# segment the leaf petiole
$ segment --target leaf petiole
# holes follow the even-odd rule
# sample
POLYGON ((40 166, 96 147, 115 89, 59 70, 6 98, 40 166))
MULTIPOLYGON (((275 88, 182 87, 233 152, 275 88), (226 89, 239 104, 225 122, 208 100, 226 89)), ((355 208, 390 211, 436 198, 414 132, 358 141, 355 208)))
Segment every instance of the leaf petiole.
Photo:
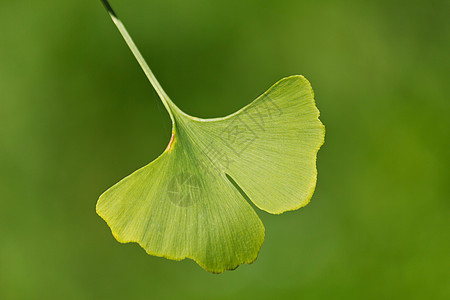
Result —
POLYGON ((171 109, 174 105, 173 103, 163 89, 153 73, 142 55, 120 19, 118 17, 111 6, 107 0, 101 0, 108 13, 135 57, 151 84, 158 94, 165 107, 174 123, 174 120, 171 109))

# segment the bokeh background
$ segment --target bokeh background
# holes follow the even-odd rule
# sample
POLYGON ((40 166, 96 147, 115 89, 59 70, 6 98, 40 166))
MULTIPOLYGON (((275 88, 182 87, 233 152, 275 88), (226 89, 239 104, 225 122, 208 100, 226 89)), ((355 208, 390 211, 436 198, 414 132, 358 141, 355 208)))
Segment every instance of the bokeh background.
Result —
POLYGON ((318 186, 310 204, 302 209, 277 216, 258 211, 266 227, 266 238, 257 262, 220 275, 208 274, 190 260, 176 262, 149 256, 136 244, 121 244, 115 241, 108 227, 95 213, 95 203, 101 193, 129 173, 153 160, 166 148, 170 135, 170 121, 160 102, 99 1, 43 1, 0 0, 0 299, 380 299, 450 299, 450 141, 449 57, 450 49, 449 2, 444 0, 414 1, 303 1, 293 0, 263 1, 149 0, 111 1, 165 89, 177 105, 190 114, 202 117, 224 116, 244 106, 282 77, 295 74, 305 75, 312 83, 323 123, 327 126, 326 141, 318 156, 318 186))

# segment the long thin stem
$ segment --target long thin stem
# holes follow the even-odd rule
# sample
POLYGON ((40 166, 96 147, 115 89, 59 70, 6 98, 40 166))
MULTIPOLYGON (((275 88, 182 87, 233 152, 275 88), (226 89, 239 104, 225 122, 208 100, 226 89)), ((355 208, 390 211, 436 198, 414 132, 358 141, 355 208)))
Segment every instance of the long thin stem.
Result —
POLYGON ((174 105, 159 83, 148 65, 140 52, 121 21, 110 5, 107 0, 101 0, 101 1, 105 7, 114 23, 118 29, 128 46, 143 70, 151 84, 158 94, 161 99, 171 118, 173 120, 171 108, 174 105))

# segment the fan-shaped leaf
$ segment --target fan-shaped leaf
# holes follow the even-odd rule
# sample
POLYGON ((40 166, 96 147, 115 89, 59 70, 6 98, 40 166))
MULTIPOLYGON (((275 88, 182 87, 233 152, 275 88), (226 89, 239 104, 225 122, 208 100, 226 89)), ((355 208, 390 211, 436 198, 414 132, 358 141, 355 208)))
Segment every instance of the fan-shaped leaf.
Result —
POLYGON ((277 214, 302 207, 309 202, 316 184, 316 155, 324 139, 324 127, 318 118, 319 114, 314 102, 312 89, 308 81, 302 76, 293 76, 281 80, 253 102, 237 112, 224 118, 200 119, 187 115, 174 105, 159 85, 123 26, 107 3, 103 0, 113 19, 163 101, 173 121, 173 131, 171 141, 163 154, 151 163, 130 175, 106 191, 97 202, 97 212, 109 225, 116 239, 121 242, 137 242, 150 254, 177 260, 191 258, 207 271, 218 273, 234 268, 244 263, 252 263, 256 258, 264 239, 264 227, 254 210, 235 186, 239 186, 256 206, 268 212, 277 214))

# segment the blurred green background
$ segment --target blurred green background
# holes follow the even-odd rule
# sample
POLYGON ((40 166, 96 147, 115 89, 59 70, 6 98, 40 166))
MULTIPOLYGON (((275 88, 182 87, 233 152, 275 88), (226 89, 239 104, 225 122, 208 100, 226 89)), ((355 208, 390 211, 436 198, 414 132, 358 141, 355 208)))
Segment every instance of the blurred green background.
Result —
POLYGON ((112 2, 161 83, 176 104, 188 113, 201 117, 224 116, 244 106, 282 77, 295 74, 305 75, 312 83, 323 122, 327 128, 326 141, 318 156, 318 185, 311 203, 303 209, 277 216, 258 211, 266 227, 266 239, 257 261, 221 275, 208 274, 190 260, 176 262, 149 256, 136 244, 120 244, 115 241, 108 227, 95 213, 95 204, 100 194, 123 177, 154 159, 166 148, 170 135, 170 121, 161 104, 99 1, 43 1, 0 0, 0 299, 164 299, 380 299, 450 299, 450 293, 450 131, 449 72, 450 34, 448 1, 305 1, 291 0, 267 1, 144 0, 112 2))

